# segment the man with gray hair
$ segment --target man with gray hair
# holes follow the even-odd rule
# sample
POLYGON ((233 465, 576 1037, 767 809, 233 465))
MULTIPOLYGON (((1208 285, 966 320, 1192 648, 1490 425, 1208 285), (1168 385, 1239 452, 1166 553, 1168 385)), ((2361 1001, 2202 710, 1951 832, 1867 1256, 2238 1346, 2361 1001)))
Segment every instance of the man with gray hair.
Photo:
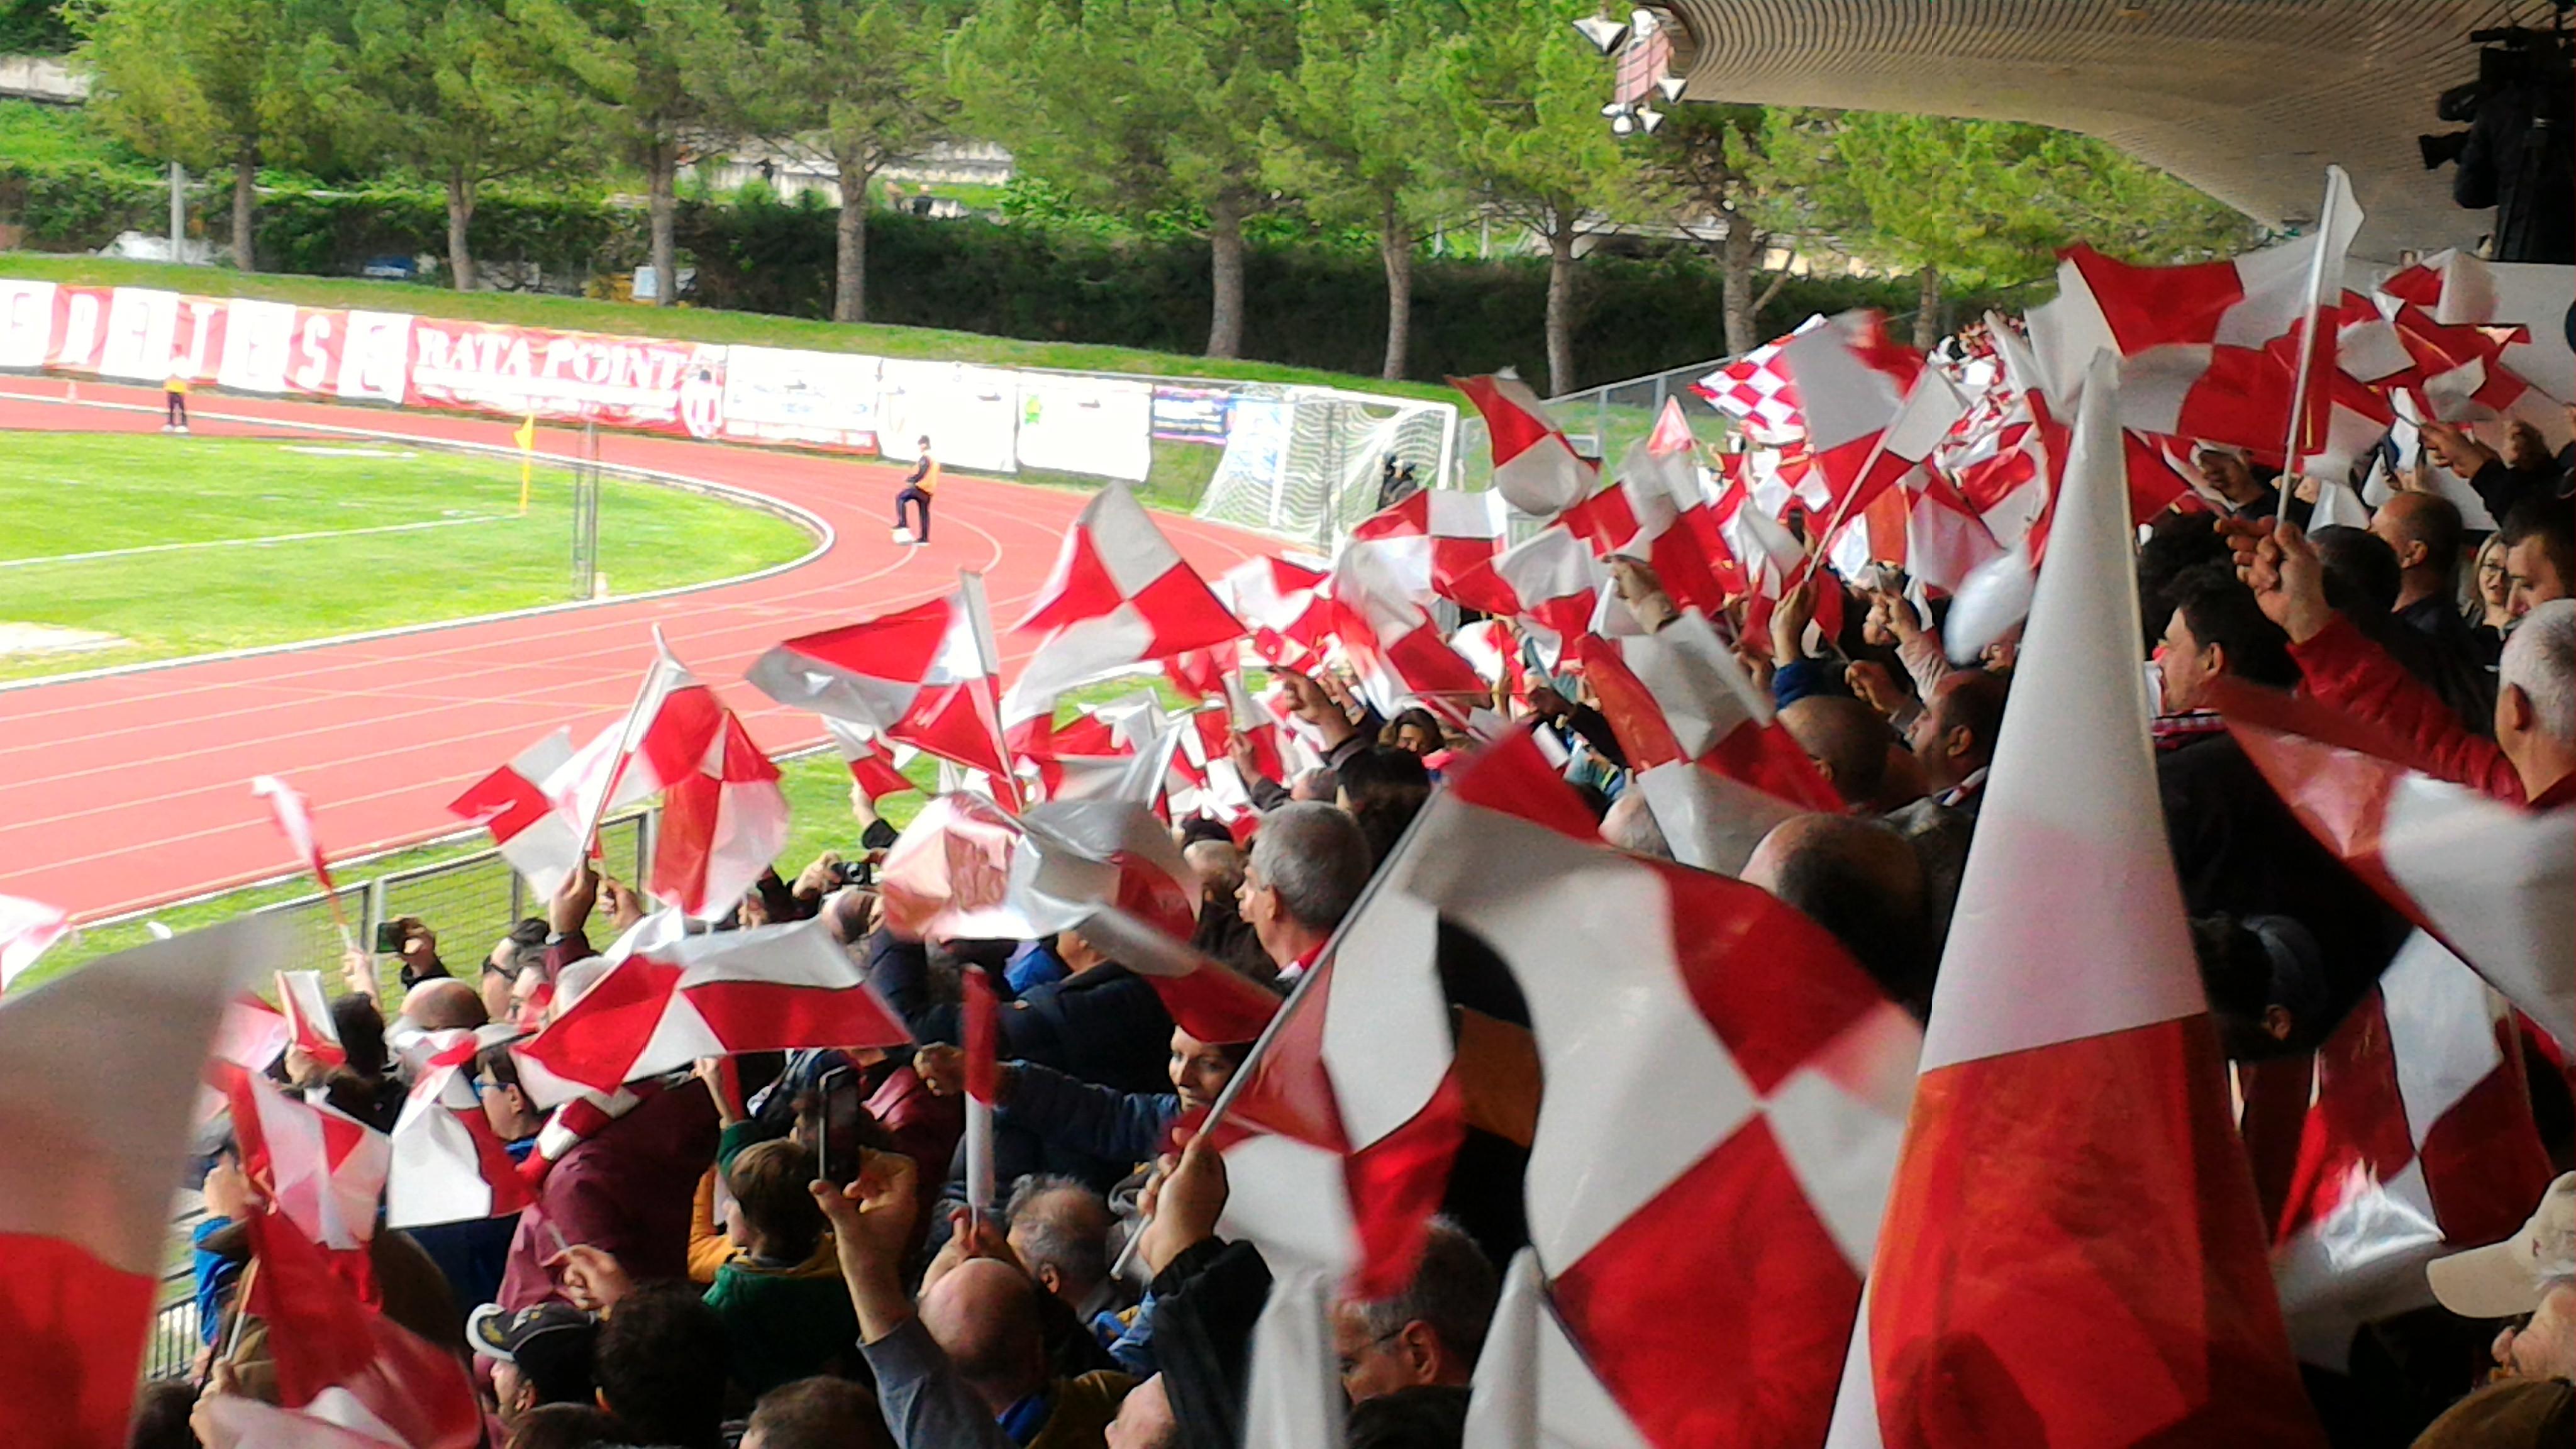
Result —
POLYGON ((1357 901, 1373 870, 1369 847, 1359 825, 1349 815, 1327 804, 1303 802, 1283 806, 1262 816, 1238 896, 1241 912, 1279 973, 1278 986, 1292 986, 1311 965, 1337 925, 1357 901))
POLYGON ((2494 717, 2496 742, 2521 779, 2526 797, 2537 808, 2576 800, 2576 598, 2538 604, 2525 614, 2509 635, 2500 661, 2494 717))
POLYGON ((1468 1386, 1499 1297, 1498 1275, 1473 1240, 1456 1223, 1437 1217, 1430 1225, 1421 1262, 1404 1291, 1378 1301, 1345 1301, 1335 1312, 1334 1333, 1343 1385, 1353 1404, 1423 1386, 1463 1389, 1468 1386))
POLYGON ((1008 1243, 1040 1287, 1065 1304, 1105 1348, 1124 1329, 1115 1316, 1123 1304, 1117 1283, 1111 1274, 1107 1239, 1114 1220, 1103 1196, 1071 1177, 1031 1174, 1014 1187, 1004 1211, 1008 1243))

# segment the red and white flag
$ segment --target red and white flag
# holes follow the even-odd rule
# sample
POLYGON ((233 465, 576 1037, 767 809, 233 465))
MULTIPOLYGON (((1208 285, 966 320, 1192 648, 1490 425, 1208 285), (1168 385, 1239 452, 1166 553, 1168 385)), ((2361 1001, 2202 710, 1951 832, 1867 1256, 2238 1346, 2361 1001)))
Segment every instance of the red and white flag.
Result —
POLYGON ((39 957, 68 931, 68 914, 57 907, 19 897, 0 895, 0 992, 5 992, 39 957))
POLYGON ((977 1214, 989 1213, 994 1205, 996 1188, 993 1149, 994 1113, 999 1093, 999 1004, 986 971, 970 964, 963 973, 963 1049, 966 1089, 964 1142, 966 1203, 977 1214))
POLYGON ((374 1234, 390 1168, 391 1152, 388 1136, 328 1106, 305 1102, 261 1075, 219 1061, 208 1066, 209 1079, 226 1095, 245 1173, 259 1189, 269 1209, 289 1218, 304 1236, 330 1253, 334 1268, 363 1298, 375 1299, 374 1271, 365 1249, 374 1234))
POLYGON ((1013 627, 1016 633, 1038 636, 1040 643, 1002 700, 1001 715, 1006 731, 1052 717, 1055 699, 1066 689, 1117 670, 1231 642, 1247 632, 1165 537, 1123 484, 1111 482, 1083 508, 1029 614, 1013 627))
POLYGON ((789 814, 776 769, 730 710, 671 653, 656 633, 656 658, 624 722, 585 748, 547 783, 557 809, 580 823, 577 836, 587 844, 609 812, 661 793, 665 807, 656 834, 652 877, 656 893, 697 919, 712 920, 731 912, 785 846, 789 814))
POLYGON ((676 912, 663 912, 640 923, 607 952, 605 971, 535 1036, 514 1047, 529 1094, 542 1105, 563 1104, 585 1091, 607 1094, 624 1084, 686 1067, 700 1057, 820 1047, 893 1047, 910 1042, 904 1026, 819 918, 746 930, 687 935, 676 912))
POLYGON ((2353 1333, 2364 1324, 2434 1304, 2423 1266, 2435 1256, 2511 1237, 2554 1175, 2532 1114, 2517 1034, 2499 999, 2475 974, 2431 937, 2418 931, 2316 1054, 2314 1090, 2273 1249, 2273 1268, 2292 1340, 2302 1361, 2345 1372, 2353 1333))
POLYGON ((325 1066, 337 1066, 347 1059, 329 1006, 329 997, 317 970, 288 970, 275 973, 275 984, 280 1010, 288 1026, 289 1044, 325 1066))
POLYGON ((1754 685, 1706 617, 1687 611, 1655 634, 1613 640, 1586 638, 1577 657, 1633 769, 1642 769, 1688 761, 1805 810, 1839 813, 1844 805, 1812 760, 1779 723, 1768 693, 1754 685))
MULTIPOLYGON (((1665 592, 1681 607, 1716 611, 1729 595, 1718 561, 1730 556, 1712 511, 1699 488, 1693 445, 1685 428, 1680 442, 1657 443, 1669 430, 1662 428, 1630 449, 1614 484, 1569 509, 1559 520, 1603 559, 1615 554, 1640 558, 1652 567, 1665 592)), ((1668 400, 1668 421, 1677 417, 1678 404, 1668 400)))
POLYGON ((1223 574, 1212 586, 1224 604, 1249 628, 1253 653, 1271 665, 1309 672, 1319 663, 1333 624, 1327 591, 1331 570, 1292 559, 1274 556, 1248 560, 1223 574))
POLYGON ((2377 300, 2411 365, 2385 382, 2411 395, 2421 416, 2463 423, 2516 419, 2532 423, 2554 447, 2563 443, 2568 427, 2561 402, 2576 400, 2576 347, 2566 340, 2563 324, 2565 269, 2489 262, 2451 249, 2397 273, 2379 286, 2377 300))
POLYGON ((2296 1370, 2269 1269, 2264 1232, 2165 839, 2150 750, 2113 358, 2101 356, 2086 379, 2074 449, 2018 667, 2016 705, 2004 722, 1942 963, 1905 1142, 1828 1441, 1833 1446, 2208 1444, 2314 1445, 2323 1442, 2296 1370))
POLYGON ((0 1138, 11 1144, 0 1161, 0 1337, 0 1443, 97 1449, 124 1444, 170 1243, 171 1196, 199 1088, 199 1068, 228 1004, 255 980, 282 947, 273 922, 254 916, 107 957, 57 979, 0 1000, 0 1138))
MULTIPOLYGON (((1385 887, 1418 897, 1498 951, 1526 998, 1544 1081, 1526 1189, 1532 1247, 1549 1312, 1613 1406, 1623 1433, 1586 1442, 1810 1447, 1822 1440, 1902 1134, 1921 1033, 1823 929, 1756 887, 1602 847, 1587 812, 1523 733, 1490 747, 1434 798, 1385 887)), ((1581 1392, 1540 1379, 1540 1393, 1581 1392)))
POLYGON ((2564 1059, 2576 1060, 2576 942, 2576 803, 2534 811, 2410 769, 2391 757, 2388 744, 2349 717, 2311 700, 2233 688, 2220 701, 2229 727, 2280 798, 2322 843, 2402 914, 2441 940, 2556 1042, 2564 1059))
POLYGON ((899 612, 785 641, 762 654, 746 674, 747 682, 779 702, 997 777, 1010 775, 993 677, 994 642, 981 608, 980 581, 967 574, 958 591, 899 612))
POLYGON ((1473 492, 1424 488, 1352 528, 1349 548, 1370 545, 1385 562, 1388 577, 1400 583, 1410 597, 1425 604, 1433 595, 1448 597, 1458 581, 1500 552, 1505 528, 1505 497, 1498 491, 1473 492))
POLYGON ((1450 647, 1426 608, 1429 599, 1410 592, 1380 544, 1357 544, 1344 551, 1329 582, 1333 634, 1353 668, 1365 698, 1387 715, 1425 696, 1457 695, 1486 696, 1491 688, 1467 661, 1450 647))
POLYGON ((1493 487, 1509 504, 1525 513, 1547 519, 1591 493, 1598 476, 1597 465, 1580 457, 1531 389, 1511 371, 1498 374, 1448 379, 1477 409, 1486 424, 1491 450, 1493 487))
POLYGON ((475 1083, 477 1057, 482 1048, 510 1038, 508 1028, 452 1031, 429 1032, 416 1048, 416 1076, 390 1138, 390 1163, 385 1192, 386 1226, 397 1229, 510 1216, 534 1200, 530 1190, 484 1112, 475 1083))
POLYGON ((249 1309, 262 1320, 281 1407, 393 1449, 471 1449, 482 1440, 482 1417, 461 1356, 430 1343, 389 1320, 341 1281, 330 1258, 282 1213, 254 1213, 246 1223, 258 1270, 248 1282, 249 1309))
POLYGON ((1592 546, 1560 520, 1505 551, 1488 566, 1463 579, 1461 591, 1476 601, 1472 606, 1517 620, 1545 666, 1552 668, 1587 633, 1599 602, 1599 588, 1607 575, 1592 546))
POLYGON ((2061 404, 2076 400, 2087 362, 2098 349, 2118 355, 2123 425, 2148 433, 2233 440, 2277 455, 2296 422, 2299 454, 2310 458, 2326 448, 2329 402, 2339 373, 2335 352, 2346 253, 2364 218, 2339 168, 2329 167, 2326 197, 2311 235, 2228 261, 2169 267, 2142 267, 2121 263, 2078 245, 2060 261, 2058 298, 2030 312, 2031 340, 2046 374, 2049 396, 2061 404), (2292 397, 2303 339, 2311 355, 2304 396, 2292 397))
POLYGON ((827 733, 840 753, 855 783, 871 802, 921 788, 900 770, 876 738, 865 727, 827 716, 824 721, 827 733))
POLYGON ((1757 440, 1775 444, 1797 437, 1802 431, 1798 394, 1792 376, 1777 364, 1781 351, 1792 339, 1826 324, 1822 314, 1813 314, 1790 334, 1756 347, 1732 363, 1693 384, 1691 388, 1719 412, 1746 423, 1757 440))
POLYGON ((323 849, 318 840, 305 797, 277 776, 261 775, 252 780, 252 792, 268 801, 275 822, 298 856, 299 860, 326 893, 335 890, 323 849))
POLYGON ((574 759, 569 727, 546 736, 471 787, 447 807, 450 813, 485 826, 503 856, 541 899, 551 899, 580 865, 584 846, 577 821, 566 814, 547 793, 547 784, 574 759))

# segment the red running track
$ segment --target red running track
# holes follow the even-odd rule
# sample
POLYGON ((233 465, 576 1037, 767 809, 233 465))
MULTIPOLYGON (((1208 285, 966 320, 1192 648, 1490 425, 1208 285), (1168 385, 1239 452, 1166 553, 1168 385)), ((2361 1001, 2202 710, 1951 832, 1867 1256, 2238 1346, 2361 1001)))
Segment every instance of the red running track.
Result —
MULTIPOLYGON (((779 639, 917 603, 950 589, 961 567, 984 571, 996 621, 1007 630, 1042 582, 1083 498, 1071 493, 954 476, 940 489, 930 546, 903 549, 888 537, 899 468, 806 454, 603 434, 602 460, 728 485, 797 506, 829 522, 837 537, 822 553, 786 571, 664 598, 611 602, 528 617, 471 620, 407 633, 0 690, 0 893, 34 898, 94 919, 282 873, 295 862, 247 783, 257 773, 285 774, 313 801, 320 838, 338 856, 414 843, 459 828, 443 806, 466 786, 547 732, 569 724, 580 739, 612 722, 631 702, 659 623, 679 656, 743 716, 760 744, 774 753, 822 741, 816 718, 778 706, 739 681, 752 658, 779 639)), ((196 399, 197 436, 282 436, 306 425, 420 438, 507 442, 508 422, 208 395, 196 399)), ((157 432, 159 392, 84 383, 70 405, 61 381, 0 379, 0 430, 157 432)), ((1274 545, 1248 533, 1167 515, 1157 521, 1185 556, 1209 576, 1274 545)), ((546 429, 538 451, 570 458, 579 434, 546 429)), ((1032 641, 1003 634, 1005 671, 1027 656, 1032 641)))

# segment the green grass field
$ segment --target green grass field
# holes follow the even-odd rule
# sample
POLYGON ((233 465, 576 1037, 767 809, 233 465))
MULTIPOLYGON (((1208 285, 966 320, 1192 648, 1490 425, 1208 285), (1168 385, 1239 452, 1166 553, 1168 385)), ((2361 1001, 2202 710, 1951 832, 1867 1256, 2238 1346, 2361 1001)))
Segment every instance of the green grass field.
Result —
MULTIPOLYGON (((19 433, 0 452, 0 514, 13 522, 0 536, 0 622, 99 631, 127 641, 108 648, 50 655, 0 655, 0 679, 15 679, 487 614, 569 599, 570 479, 564 469, 537 468, 529 514, 518 516, 519 468, 512 462, 389 445, 19 433)), ((803 528, 764 512, 681 491, 608 479, 600 501, 601 568, 613 593, 629 594, 742 574, 802 556, 813 544, 803 528)))

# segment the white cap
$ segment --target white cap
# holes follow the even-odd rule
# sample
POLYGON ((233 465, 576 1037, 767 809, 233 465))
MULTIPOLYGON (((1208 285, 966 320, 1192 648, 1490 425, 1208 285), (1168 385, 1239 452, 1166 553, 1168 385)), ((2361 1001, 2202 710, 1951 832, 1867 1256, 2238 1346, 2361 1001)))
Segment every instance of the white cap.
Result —
POLYGON ((2428 1280, 2438 1301, 2452 1312, 2468 1318, 2495 1319, 2533 1312, 2538 1308, 2544 1284, 2552 1277, 2576 1271, 2576 1171, 2561 1176, 2552 1184, 2525 1225, 2508 1240, 2439 1258, 2427 1265, 2428 1280))

